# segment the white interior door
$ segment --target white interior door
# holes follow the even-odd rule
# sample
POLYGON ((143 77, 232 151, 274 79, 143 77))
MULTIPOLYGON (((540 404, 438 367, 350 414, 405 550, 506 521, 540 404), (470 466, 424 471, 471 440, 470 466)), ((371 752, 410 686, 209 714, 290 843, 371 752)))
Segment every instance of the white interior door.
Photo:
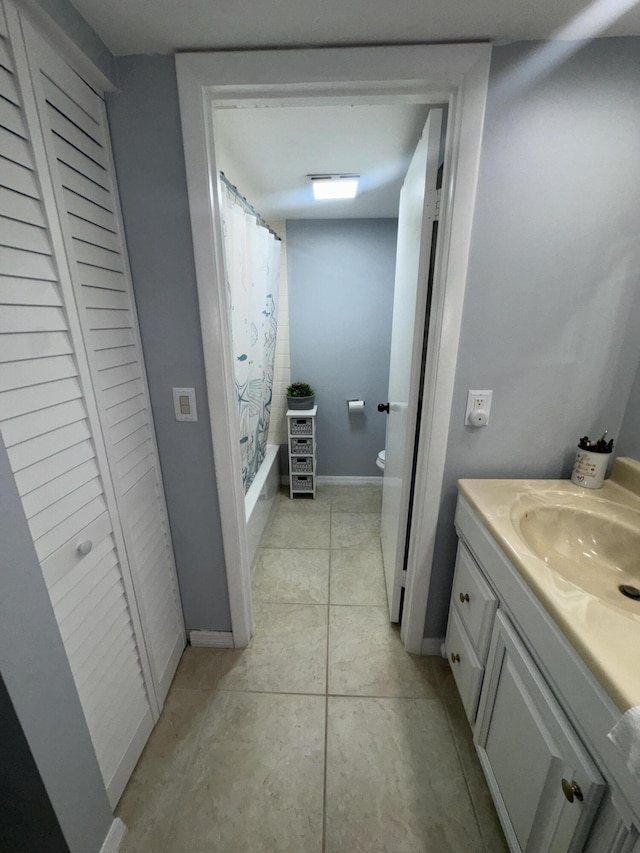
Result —
POLYGON ((443 112, 440 108, 430 110, 422 135, 411 162, 400 195, 388 401, 381 534, 383 560, 390 618, 393 623, 400 620, 401 589, 404 584, 405 554, 421 369, 427 315, 431 237, 437 206, 436 187, 443 112))

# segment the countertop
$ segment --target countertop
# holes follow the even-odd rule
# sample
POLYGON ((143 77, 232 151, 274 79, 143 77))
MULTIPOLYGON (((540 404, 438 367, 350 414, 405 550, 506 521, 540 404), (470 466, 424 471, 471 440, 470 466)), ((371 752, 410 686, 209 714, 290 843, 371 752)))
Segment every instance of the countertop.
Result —
POLYGON ((598 491, 576 486, 567 480, 459 480, 459 490, 478 512, 487 529, 619 709, 623 713, 633 706, 640 706, 640 602, 621 599, 622 605, 591 594, 558 573, 531 549, 521 537, 512 518, 512 510, 519 500, 532 498, 588 511, 601 506, 614 515, 629 516, 629 510, 640 512, 640 464, 633 460, 617 459, 611 476, 598 491))

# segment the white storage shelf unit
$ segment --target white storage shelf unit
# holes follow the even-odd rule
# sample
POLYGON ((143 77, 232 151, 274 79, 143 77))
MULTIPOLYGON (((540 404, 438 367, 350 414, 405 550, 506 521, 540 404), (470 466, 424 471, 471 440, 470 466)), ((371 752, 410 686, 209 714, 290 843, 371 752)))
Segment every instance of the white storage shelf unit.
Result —
POLYGON ((293 500, 295 495, 310 495, 315 499, 316 489, 316 425, 317 405, 309 410, 288 410, 286 414, 288 421, 288 443, 289 465, 290 496, 293 500))

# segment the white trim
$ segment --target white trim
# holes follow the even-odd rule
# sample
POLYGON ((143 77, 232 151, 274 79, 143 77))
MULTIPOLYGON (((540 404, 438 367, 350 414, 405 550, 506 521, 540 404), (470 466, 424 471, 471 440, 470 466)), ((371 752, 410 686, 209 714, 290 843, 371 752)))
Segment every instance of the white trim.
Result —
POLYGON ((127 832, 127 828, 123 821, 119 818, 114 818, 107 835, 100 849, 100 853, 118 853, 118 852, 127 832))
POLYGON ((201 82, 186 67, 178 76, 178 80, 188 192, 190 209, 209 411, 211 426, 230 612, 234 645, 239 648, 248 645, 252 632, 251 576, 246 531, 244 496, 241 479, 241 463, 237 407, 234 387, 231 336, 226 289, 221 207, 213 148, 213 128, 201 82))
MULTIPOLYGON (((317 485, 336 485, 353 486, 371 484, 376 484, 382 486, 383 480, 383 476, 344 476, 322 475, 316 477, 316 481, 317 485)), ((281 485, 289 486, 289 476, 285 475, 281 475, 280 480, 281 485)))
POLYGON ((19 9, 28 17, 49 44, 60 53, 89 84, 101 93, 115 91, 117 87, 113 81, 101 70, 94 63, 89 57, 78 45, 49 15, 36 0, 14 0, 19 9))
POLYGON ((382 486, 383 480, 383 476, 341 476, 323 475, 316 478, 318 485, 336 485, 353 486, 371 484, 382 486))
POLYGON ((225 279, 221 219, 213 134, 213 114, 217 104, 233 102, 310 102, 384 98, 390 101, 416 96, 429 103, 449 101, 447 156, 436 273, 441 277, 447 295, 435 301, 432 313, 417 479, 402 636, 408 651, 421 652, 435 534, 442 487, 477 180, 491 46, 483 44, 424 45, 184 53, 175 55, 208 393, 234 645, 245 645, 251 634, 250 568, 247 553, 236 424, 236 412, 225 279))
POLYGON ((201 630, 191 630, 189 633, 189 642, 192 647, 221 648, 234 648, 233 636, 232 632, 225 632, 201 630))
POLYGON ((439 235, 435 261, 434 280, 444 281, 445 287, 435 288, 428 338, 426 366, 413 509, 407 566, 407 584, 401 636, 408 652, 418 653, 421 648, 424 631, 448 440, 452 416, 451 412, 470 248, 488 84, 490 52, 465 77, 450 105, 444 173, 439 235))
POLYGON ((443 656, 444 638, 442 637, 438 638, 432 637, 424 637, 421 644, 420 654, 424 656, 443 656))

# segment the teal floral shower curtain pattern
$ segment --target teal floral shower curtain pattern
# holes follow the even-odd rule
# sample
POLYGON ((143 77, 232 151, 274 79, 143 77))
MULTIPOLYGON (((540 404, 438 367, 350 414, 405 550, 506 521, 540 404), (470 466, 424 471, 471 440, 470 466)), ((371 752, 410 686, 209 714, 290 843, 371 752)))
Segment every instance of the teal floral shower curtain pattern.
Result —
POLYGON ((245 493, 249 488, 265 456, 270 417, 275 363, 278 293, 281 244, 268 229, 238 203, 230 190, 223 185, 223 210, 228 299, 230 305, 235 381, 240 430, 239 438, 242 460, 242 474, 245 493))

